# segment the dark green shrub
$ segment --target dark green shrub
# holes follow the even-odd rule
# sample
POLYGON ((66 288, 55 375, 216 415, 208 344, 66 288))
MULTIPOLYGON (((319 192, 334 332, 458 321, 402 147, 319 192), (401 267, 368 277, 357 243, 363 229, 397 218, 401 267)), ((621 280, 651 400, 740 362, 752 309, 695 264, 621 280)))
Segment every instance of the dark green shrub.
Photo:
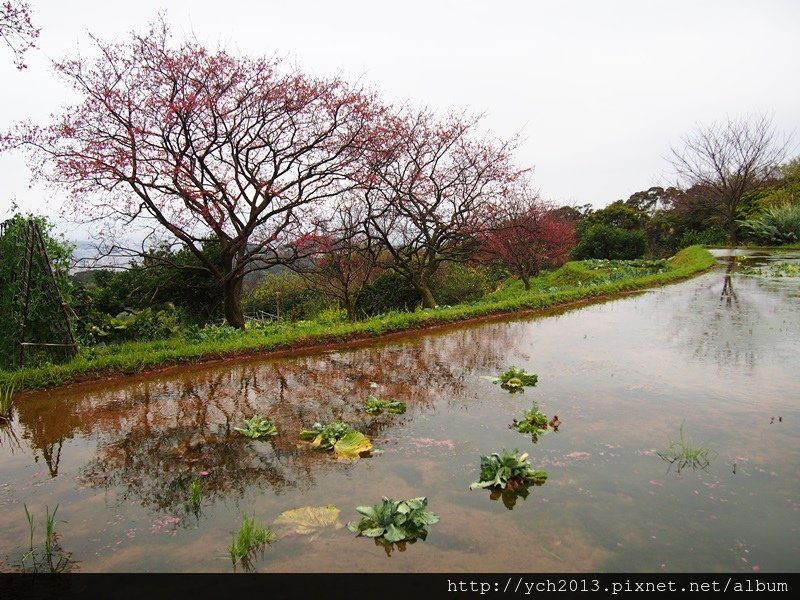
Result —
POLYGON ((713 226, 702 231, 688 230, 683 233, 680 238, 678 244, 679 248, 684 248, 695 245, 714 246, 722 246, 727 244, 727 236, 721 228, 713 226))
MULTIPOLYGON (((152 249, 139 260, 132 263, 125 270, 102 270, 94 272, 85 285, 91 290, 95 309, 102 313, 114 315, 127 310, 135 311, 147 308, 157 309, 164 304, 172 304, 181 308, 192 321, 201 324, 211 321, 222 316, 222 287, 207 271, 200 269, 198 259, 186 249, 176 251, 166 248, 152 249)), ((209 253, 214 246, 209 242, 203 245, 209 253)))
POLYGON ((365 286, 358 300, 356 307, 358 314, 369 316, 385 313, 394 310, 413 310, 420 301, 419 295, 407 279, 394 271, 389 270, 383 273, 371 283, 365 286))
POLYGON ((437 270, 432 286, 433 293, 439 305, 454 305, 479 299, 492 288, 491 283, 485 269, 481 267, 473 267, 458 263, 445 263, 437 270))
POLYGON ((600 258, 620 260, 630 260, 640 258, 644 255, 647 247, 647 240, 644 231, 631 231, 603 224, 597 224, 592 226, 587 230, 571 253, 571 259, 578 260, 600 258))

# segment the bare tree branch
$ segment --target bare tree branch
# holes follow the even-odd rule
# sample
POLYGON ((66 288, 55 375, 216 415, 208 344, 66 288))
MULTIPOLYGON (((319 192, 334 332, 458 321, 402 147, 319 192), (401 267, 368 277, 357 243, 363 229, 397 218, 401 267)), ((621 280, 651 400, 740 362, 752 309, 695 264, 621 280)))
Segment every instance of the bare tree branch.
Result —
POLYGON ((730 119, 705 126, 698 125, 692 133, 684 136, 681 146, 671 148, 670 161, 677 174, 688 187, 695 186, 706 191, 710 201, 724 221, 728 232, 729 243, 737 244, 736 220, 746 194, 761 188, 772 178, 787 155, 790 143, 788 138, 782 142, 778 140, 773 128, 771 119, 763 114, 749 119, 730 119))

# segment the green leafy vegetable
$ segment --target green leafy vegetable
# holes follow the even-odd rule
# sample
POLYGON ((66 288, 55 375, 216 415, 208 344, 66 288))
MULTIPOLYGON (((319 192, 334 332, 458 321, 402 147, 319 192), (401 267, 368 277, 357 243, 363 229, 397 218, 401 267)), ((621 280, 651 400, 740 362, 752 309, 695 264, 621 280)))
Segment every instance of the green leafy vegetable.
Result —
POLYGON ((500 383, 502 387, 512 393, 523 392, 525 386, 535 386, 538 380, 538 375, 532 373, 528 373, 523 369, 512 366, 498 377, 483 376, 484 378, 496 383, 500 383))
POLYGON ((311 441, 313 445, 326 449, 331 449, 336 442, 351 431, 355 431, 353 427, 346 423, 341 421, 335 421, 328 424, 314 423, 310 430, 301 430, 300 437, 302 440, 311 441))
POLYGON ((257 439, 264 437, 273 436, 278 433, 277 427, 267 419, 263 419, 261 416, 256 415, 248 419, 244 420, 245 428, 234 427, 233 429, 250 438, 257 439))
POLYGON ((512 366, 499 377, 502 387, 516 387, 535 386, 538 380, 538 376, 535 374, 531 374, 522 369, 512 366))
POLYGON ((556 414, 549 422, 546 415, 540 411, 537 403, 533 402, 531 409, 525 413, 524 419, 520 420, 514 419, 510 427, 516 429, 522 433, 526 433, 531 435, 532 441, 536 442, 540 436, 546 434, 550 429, 557 430, 560 423, 556 414))
POLYGON ((379 414, 385 410, 390 413, 397 414, 405 413, 407 407, 405 403, 395 400, 382 400, 371 394, 367 399, 365 409, 368 414, 379 414))
POLYGON ((398 501, 383 497, 381 503, 371 506, 362 506, 355 508, 363 516, 357 524, 348 523, 348 528, 352 531, 388 544, 427 538, 427 527, 438 522, 440 518, 433 513, 426 511, 427 505, 427 497, 420 497, 398 501))
POLYGON ((547 477, 546 471, 532 469, 527 452, 519 456, 517 448, 513 452, 509 452, 504 449, 501 454, 495 453, 480 456, 480 479, 470 485, 470 489, 483 488, 500 488, 515 487, 525 484, 531 483, 539 485, 543 484, 547 477))

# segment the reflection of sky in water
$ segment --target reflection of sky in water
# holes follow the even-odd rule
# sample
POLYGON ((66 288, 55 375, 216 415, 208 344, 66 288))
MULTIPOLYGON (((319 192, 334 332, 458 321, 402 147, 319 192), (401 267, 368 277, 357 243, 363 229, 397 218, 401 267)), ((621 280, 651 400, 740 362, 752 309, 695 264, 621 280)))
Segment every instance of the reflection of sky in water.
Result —
POLYGON ((390 554, 340 527, 311 536, 288 535, 269 548, 255 567, 267 571, 395 570, 472 571, 794 571, 800 563, 798 454, 800 319, 794 298, 799 283, 732 274, 724 296, 724 268, 670 287, 537 320, 501 322, 400 339, 357 350, 288 359, 243 362, 49 392, 23 399, 13 426, 16 444, 6 428, 0 449, 0 569, 14 564, 28 536, 22 502, 41 520, 46 505, 59 507, 61 541, 85 571, 174 570, 228 570, 227 546, 245 511, 268 523, 288 508, 333 504, 341 509, 341 522, 358 519, 354 506, 375 503, 384 495, 397 498, 424 495, 440 518, 427 539, 390 554), (550 479, 513 503, 467 487, 478 476, 478 454, 516 447, 530 453, 534 466, 547 469, 550 479), (342 417, 369 435, 382 453, 352 463, 309 450, 296 436, 302 426, 342 417), (681 425, 687 440, 710 444, 716 456, 707 472, 669 472, 656 453, 680 435, 681 425), (537 442, 507 427, 535 401, 548 416, 558 413, 563 425, 537 442), (522 394, 510 394, 480 377, 497 374, 512 364, 540 374, 538 385, 522 394), (231 430, 256 412, 275 421, 281 433, 267 442, 252 442, 231 430), (363 400, 372 393, 408 402, 407 414, 372 417, 362 411, 363 400), (187 503, 191 480, 202 480, 205 500, 197 517, 187 503))

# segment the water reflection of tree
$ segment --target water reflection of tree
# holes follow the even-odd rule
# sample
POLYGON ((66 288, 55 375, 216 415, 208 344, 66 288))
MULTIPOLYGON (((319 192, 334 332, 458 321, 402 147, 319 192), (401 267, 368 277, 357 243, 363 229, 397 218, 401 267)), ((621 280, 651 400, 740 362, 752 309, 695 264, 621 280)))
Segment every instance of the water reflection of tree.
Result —
POLYGON ((720 301, 724 301, 728 308, 732 308, 732 304, 736 304, 738 307, 738 303, 735 292, 733 288, 732 274, 735 270, 736 258, 734 255, 729 257, 725 257, 725 261, 727 264, 725 272, 723 288, 720 297, 720 301))
POLYGON ((757 357, 766 357, 772 353, 776 342, 775 320, 781 323, 780 327, 797 328, 800 324, 800 314, 791 304, 792 300, 786 289, 763 287, 760 278, 740 276, 736 274, 738 263, 734 257, 723 257, 725 268, 720 288, 717 284, 701 286, 697 284, 686 308, 676 308, 676 297, 665 293, 662 301, 670 304, 667 310, 672 314, 669 330, 684 340, 684 345, 691 350, 694 358, 712 362, 722 368, 755 368, 757 357), (719 295, 713 290, 720 290, 719 295))
POLYGON ((136 498, 144 505, 161 512, 189 512, 190 485, 195 478, 202 482, 204 499, 212 501, 218 497, 241 496, 251 487, 269 488, 276 493, 294 485, 287 473, 266 444, 256 444, 223 426, 219 426, 214 430, 205 424, 202 428, 181 425, 149 433, 142 429, 134 430, 100 447, 95 457, 81 469, 81 479, 87 485, 112 488, 121 488, 120 501, 136 498))
POLYGON ((456 330, 443 335, 422 336, 397 343, 345 352, 239 364, 144 379, 136 383, 71 395, 64 392, 26 402, 18 417, 31 446, 42 453, 55 476, 64 441, 77 435, 98 439, 96 454, 80 471, 84 485, 120 489, 119 502, 134 499, 159 512, 188 513, 191 481, 201 479, 205 503, 232 496, 242 496, 254 486, 278 494, 288 489, 308 490, 320 474, 331 469, 348 470, 354 464, 335 460, 299 441, 298 432, 318 421, 346 420, 372 438, 401 431, 405 424, 440 401, 466 402, 465 383, 512 348, 511 327, 498 324, 487 327, 456 330), (232 430, 255 413, 275 422, 280 434, 266 442, 254 442, 232 430), (405 415, 369 416, 364 410, 364 402, 370 393, 407 402, 409 409, 405 415))
POLYGON ((62 397, 45 395, 40 401, 35 402, 28 399, 17 404, 16 408, 19 422, 23 428, 21 435, 22 439, 27 441, 30 447, 34 449, 34 459, 37 463, 41 458, 45 464, 51 477, 56 477, 58 473, 62 451, 65 441, 71 439, 82 427, 81 419, 72 409, 74 403, 62 397))

